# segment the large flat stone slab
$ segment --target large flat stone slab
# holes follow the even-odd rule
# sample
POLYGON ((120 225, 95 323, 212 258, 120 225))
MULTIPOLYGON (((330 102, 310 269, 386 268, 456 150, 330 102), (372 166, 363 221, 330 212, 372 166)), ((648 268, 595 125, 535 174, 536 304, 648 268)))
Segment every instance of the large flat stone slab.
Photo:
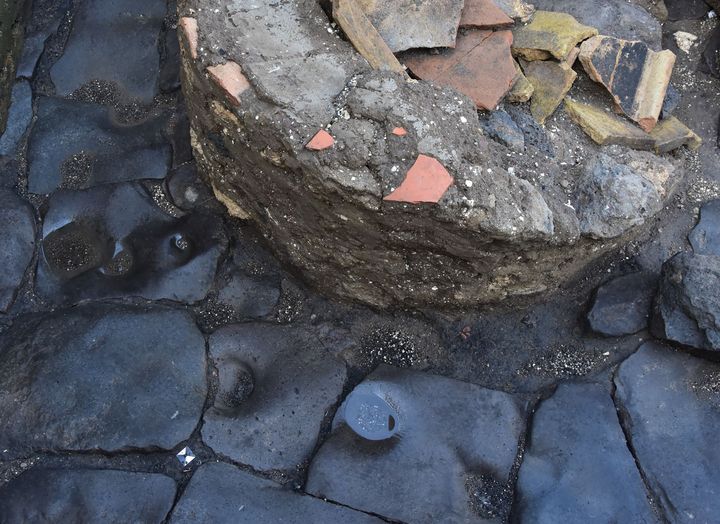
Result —
POLYGON ((13 301, 17 290, 21 283, 27 268, 33 257, 35 244, 35 216, 31 206, 18 197, 14 191, 0 188, 0 247, 0 268, 0 311, 6 311, 13 301))
POLYGON ((603 523, 614 522, 659 522, 650 507, 642 480, 629 450, 608 387, 595 384, 564 384, 559 386, 553 396, 541 403, 533 418, 533 426, 518 477, 516 509, 519 521, 547 524, 565 522, 603 523))
POLYGON ((635 333, 648 327, 653 300, 657 289, 657 277, 649 273, 641 272, 625 275, 615 279, 602 286, 598 289, 591 309, 588 315, 588 322, 593 331, 608 336, 621 336, 635 333))
POLYGON ((398 414, 397 433, 392 438, 382 441, 365 440, 352 431, 343 419, 344 402, 334 420, 332 434, 320 449, 310 466, 306 491, 352 507, 406 522, 475 522, 498 517, 508 510, 500 500, 516 455, 518 439, 524 425, 523 409, 513 396, 437 376, 394 368, 382 365, 353 391, 377 395, 394 407, 398 414))
POLYGON ((32 98, 32 92, 29 82, 20 79, 14 86, 12 90, 11 98, 6 127, 4 133, 0 134, 0 156, 10 155, 14 154, 33 117, 32 98))
POLYGON ((718 386, 720 367, 716 364, 681 353, 656 343, 647 343, 621 365, 615 379, 618 400, 624 413, 631 436, 633 448, 645 478, 668 521, 680 523, 714 522, 720 510, 720 449, 716 444, 720 423, 720 393, 718 386))
POLYGON ((703 205, 700 212, 700 220, 689 236, 689 240, 695 253, 699 254, 720 256, 720 200, 714 200, 703 205))
POLYGON ((138 309, 94 305, 25 319, 3 334, 0 344, 0 449, 9 451, 5 456, 17 456, 40 450, 101 450, 110 452, 131 449, 169 449, 190 436, 199 421, 206 395, 205 356, 204 339, 188 314, 162 309, 138 309))
POLYGON ((214 406, 205 414, 202 432, 204 441, 217 452, 257 470, 293 470, 307 460, 316 445, 322 423, 327 413, 338 401, 344 387, 346 376, 345 364, 326 351, 315 336, 307 331, 295 328, 254 324, 244 324, 226 327, 215 332, 210 339, 210 353, 219 375, 219 387, 214 406))
POLYGON ((161 474, 138 473, 110 470, 89 470, 34 469, 24 473, 17 478, 0 488, 0 514, 2 522, 13 523, 28 522, 43 523, 98 522, 161 524, 172 507, 176 490, 175 481, 161 474))
POLYGON ((276 522, 285 524, 328 523, 367 524, 381 524, 380 519, 288 490, 270 481, 249 474, 231 465, 223 463, 209 463, 201 466, 193 476, 185 492, 174 510, 170 520, 171 524, 195 524, 199 523, 216 524, 253 524, 263 522, 276 522))

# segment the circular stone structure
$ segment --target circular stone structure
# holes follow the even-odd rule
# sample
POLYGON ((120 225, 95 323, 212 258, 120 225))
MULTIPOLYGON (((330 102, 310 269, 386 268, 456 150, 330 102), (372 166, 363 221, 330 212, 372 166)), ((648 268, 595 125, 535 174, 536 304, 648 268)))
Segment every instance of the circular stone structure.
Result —
POLYGON ((566 152, 549 155, 530 144, 523 155, 494 140, 481 130, 480 117, 472 101, 456 91, 394 73, 374 71, 335 27, 319 0, 290 0, 250 3, 240 0, 181 0, 178 19, 183 62, 182 81, 191 120, 192 144, 204 177, 232 216, 254 220, 279 257, 323 293, 376 306, 460 307, 538 295, 558 287, 591 261, 647 228, 680 178, 672 162, 655 155, 622 149, 600 151, 573 125, 562 131, 566 152), (571 161, 569 152, 579 143, 585 144, 571 161))

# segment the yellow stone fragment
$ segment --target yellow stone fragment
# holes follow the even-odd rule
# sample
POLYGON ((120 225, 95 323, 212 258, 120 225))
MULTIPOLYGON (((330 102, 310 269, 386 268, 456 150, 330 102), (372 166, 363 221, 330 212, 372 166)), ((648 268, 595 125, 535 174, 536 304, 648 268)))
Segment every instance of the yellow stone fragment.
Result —
POLYGON ((514 30, 513 54, 524 58, 529 61, 547 59, 552 56, 559 60, 565 60, 578 43, 599 33, 597 29, 581 24, 569 14, 549 11, 537 11, 531 22, 514 30))

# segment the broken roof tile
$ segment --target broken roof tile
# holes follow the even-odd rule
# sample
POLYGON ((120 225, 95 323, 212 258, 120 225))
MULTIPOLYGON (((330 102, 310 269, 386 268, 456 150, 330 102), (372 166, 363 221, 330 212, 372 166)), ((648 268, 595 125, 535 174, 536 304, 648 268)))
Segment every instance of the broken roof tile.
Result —
POLYGON ((393 52, 418 48, 454 47, 463 7, 465 0, 382 0, 353 0, 363 10, 367 17, 393 52))
POLYGON ((494 109, 514 84, 517 77, 514 61, 511 55, 512 33, 508 31, 469 30, 463 34, 458 34, 457 48, 444 50, 436 54, 422 51, 413 51, 403 54, 402 59, 415 75, 422 79, 451 87, 470 97, 480 109, 494 109))
POLYGON ((181 17, 178 22, 178 24, 182 29, 185 37, 187 41, 191 56, 194 60, 198 58, 198 28, 197 19, 190 17, 181 17))
POLYGON ((240 105, 240 96, 251 86, 243 73, 242 68, 235 62, 229 61, 223 64, 208 67, 207 70, 211 77, 216 83, 225 93, 233 105, 240 105))
POLYGON ((321 151, 329 148, 333 146, 335 141, 333 137, 326 131, 321 129, 316 133, 310 141, 306 145, 306 149, 314 151, 321 151))
POLYGON ((675 117, 671 117, 659 122, 650 134, 655 141, 655 151, 658 153, 663 153, 671 151, 685 145, 694 150, 700 147, 702 140, 698 135, 675 117))
POLYGON ((585 70, 593 80, 605 86, 625 115, 637 122, 646 131, 650 133, 657 123, 663 104, 675 61, 675 54, 668 50, 655 52, 642 42, 623 40, 607 36, 598 36, 588 40, 582 44, 579 56, 585 70))
POLYGON ((420 154, 406 176, 401 185, 383 199, 387 201, 403 202, 415 204, 420 203, 437 203, 453 183, 454 179, 440 162, 434 158, 426 155, 420 154))
POLYGON ((465 0, 465 4, 460 21, 460 27, 472 27, 482 29, 510 27, 514 24, 514 20, 498 7, 494 0, 465 0))
POLYGON ((649 135, 626 120, 622 118, 596 107, 565 98, 565 108, 573 120, 597 143, 601 145, 622 145, 643 150, 650 150, 654 149, 655 141, 649 135))
POLYGON ((546 61, 526 62, 523 67, 527 78, 534 88, 530 109, 532 115, 538 123, 544 124, 546 119, 553 114, 575 81, 577 74, 566 62, 546 61))
POLYGON ((565 60, 576 45, 582 41, 598 34, 597 29, 581 24, 572 16, 564 13, 545 11, 537 11, 534 18, 529 24, 516 28, 514 32, 513 54, 529 60, 543 60, 554 57, 560 60, 565 60))

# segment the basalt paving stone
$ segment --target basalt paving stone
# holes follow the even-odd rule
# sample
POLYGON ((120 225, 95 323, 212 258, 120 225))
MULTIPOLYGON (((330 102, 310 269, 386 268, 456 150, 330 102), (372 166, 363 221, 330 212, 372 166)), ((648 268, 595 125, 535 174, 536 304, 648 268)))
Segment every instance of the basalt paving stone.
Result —
POLYGON ((641 272, 622 276, 600 287, 597 291, 592 308, 588 315, 588 322, 593 331, 608 336, 621 336, 635 333, 648 327, 653 299, 657 289, 657 276, 641 272))
POLYGON ((210 189, 199 177, 197 172, 197 168, 194 162, 188 162, 172 170, 166 180, 167 190, 172 201, 177 207, 185 211, 189 211, 196 207, 203 205, 214 199, 210 189))
POLYGON ((562 12, 573 16, 581 23, 597 28, 600 34, 626 39, 643 41, 654 50, 660 50, 662 43, 662 28, 660 22, 642 7, 626 0, 604 0, 600 3, 596 0, 533 0, 533 4, 540 10, 562 12))
POLYGON ((0 253, 0 306, 0 312, 5 312, 13 302, 17 289, 20 285, 26 270, 33 256, 35 244, 35 218, 31 206, 18 197, 14 191, 7 189, 0 189, 0 253))
POLYGON ((516 516, 519 522, 554 524, 565 522, 601 523, 616 522, 651 523, 660 521, 650 508, 642 480, 626 442, 608 387, 595 384, 562 384, 550 398, 542 402, 534 415, 531 435, 524 454, 517 485, 516 516))
POLYGON ((283 488, 273 482, 254 476, 226 463, 208 463, 201 466, 194 474, 186 490, 173 512, 169 522, 173 524, 189 523, 218 524, 254 524, 264 522, 290 524, 323 523, 363 524, 382 523, 380 519, 283 488))
POLYGON ((518 440, 524 425, 524 410, 516 399, 505 393, 484 389, 478 386, 441 377, 382 365, 353 391, 377 395, 391 405, 398 414, 396 435, 384 441, 365 440, 353 432, 343 419, 344 404, 338 409, 329 439, 324 443, 311 463, 306 491, 352 507, 406 522, 481 522, 495 519, 509 509, 495 503, 505 488, 517 452, 518 440))
POLYGON ((143 103, 150 103, 158 91, 160 60, 158 43, 163 20, 166 13, 166 2, 162 0, 94 0, 81 3, 75 12, 71 33, 63 54, 51 69, 50 74, 58 95, 67 96, 92 80, 113 82, 127 98, 136 99, 143 103))
POLYGON ((61 187, 86 188, 101 184, 141 179, 159 179, 166 175, 170 164, 171 148, 166 137, 167 114, 162 113, 154 115, 139 123, 128 125, 117 122, 108 108, 83 102, 42 97, 37 102, 37 120, 30 134, 28 142, 28 188, 31 193, 47 194, 61 187))
POLYGON ((356 0, 392 51, 397 52, 417 48, 454 47, 464 3, 464 0, 356 0))
POLYGON ((177 31, 174 29, 170 29, 165 32, 165 36, 163 40, 163 62, 160 70, 159 83, 160 90, 163 92, 171 92, 180 88, 180 50, 177 31))
POLYGON ((12 91, 11 100, 5 132, 0 135, 0 156, 14 154, 20 141, 25 133, 33 115, 32 108, 32 93, 30 85, 27 81, 21 80, 15 84, 12 91))
POLYGON ((312 333, 300 329, 260 324, 243 324, 226 327, 214 333, 210 339, 210 354, 218 371, 219 385, 214 405, 205 415, 202 431, 203 440, 218 453, 259 470, 293 470, 307 460, 316 444, 324 417, 338 400, 347 377, 345 364, 326 351, 312 333))
POLYGON ((413 51, 403 54, 400 58, 414 74, 424 80, 452 87, 473 99, 477 106, 482 109, 495 109, 497 105, 514 84, 517 74, 510 50, 512 42, 512 33, 508 31, 469 30, 459 34, 456 48, 432 53, 425 51, 413 51))
POLYGON ((22 456, 41 450, 100 450, 108 452, 132 449, 169 449, 190 436, 199 421, 206 396, 206 371, 205 340, 188 314, 164 309, 92 305, 40 316, 28 316, 3 334, 0 343, 0 449, 9 451, 3 457, 22 456))
POLYGON ((42 248, 36 284, 38 294, 54 304, 69 304, 88 299, 139 297, 155 300, 166 299, 189 303, 203 299, 212 286, 218 263, 227 246, 222 220, 218 216, 199 212, 175 218, 161 212, 139 182, 114 185, 106 185, 83 191, 60 190, 52 195, 44 218, 42 248))
POLYGON ((616 398, 620 405, 625 427, 629 430, 633 448, 646 482, 669 521, 678 523, 715 522, 720 511, 720 448, 716 445, 720 422, 720 365, 681 353, 656 343, 647 343, 621 365, 615 379, 617 389, 616 398))
POLYGON ((0 523, 82 523, 162 523, 172 507, 176 490, 175 481, 161 474, 138 473, 110 470, 82 470, 33 469, 24 473, 0 489, 0 523))
POLYGON ((705 255, 713 255, 720 256, 720 200, 715 200, 705 204, 701 209, 700 214, 700 220, 689 236, 689 240, 695 253, 705 255))

